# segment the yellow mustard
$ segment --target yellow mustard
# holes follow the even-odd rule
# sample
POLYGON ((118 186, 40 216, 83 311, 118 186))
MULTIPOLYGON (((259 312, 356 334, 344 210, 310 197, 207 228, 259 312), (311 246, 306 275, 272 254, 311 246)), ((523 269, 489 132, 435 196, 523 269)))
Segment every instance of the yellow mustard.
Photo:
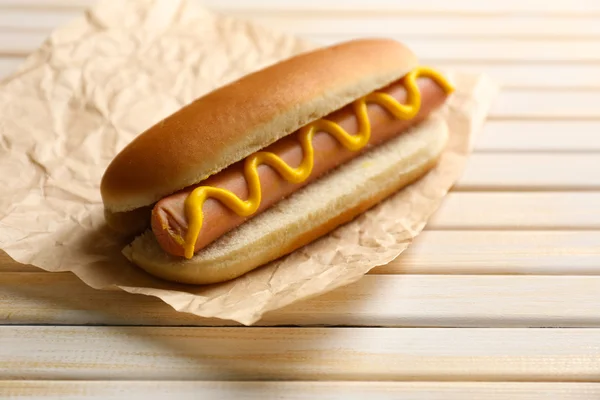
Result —
POLYGON ((184 243, 185 258, 193 257, 195 245, 203 224, 203 205, 206 199, 210 197, 217 199, 240 216, 247 217, 255 213, 259 208, 261 201, 261 186, 258 173, 258 166, 263 163, 275 169, 285 180, 294 183, 301 183, 310 176, 314 163, 314 149, 312 143, 312 139, 315 133, 324 131, 335 137, 343 146, 352 151, 357 151, 363 148, 370 140, 371 128, 367 110, 367 103, 376 103, 383 107, 399 119, 411 119, 418 114, 421 104, 421 96, 415 79, 422 77, 428 77, 434 80, 449 94, 454 90, 450 83, 439 73, 429 67, 418 67, 406 75, 404 79, 407 96, 407 104, 401 104, 393 97, 385 93, 374 92, 357 100, 352 104, 357 117, 359 130, 357 134, 351 135, 337 124, 325 119, 321 119, 314 121, 300 129, 299 136, 303 153, 303 160, 297 168, 292 168, 274 153, 262 151, 252 154, 245 159, 244 172, 249 187, 249 196, 247 200, 242 200, 230 191, 210 186, 201 186, 194 189, 187 197, 185 203, 185 213, 190 225, 184 243))

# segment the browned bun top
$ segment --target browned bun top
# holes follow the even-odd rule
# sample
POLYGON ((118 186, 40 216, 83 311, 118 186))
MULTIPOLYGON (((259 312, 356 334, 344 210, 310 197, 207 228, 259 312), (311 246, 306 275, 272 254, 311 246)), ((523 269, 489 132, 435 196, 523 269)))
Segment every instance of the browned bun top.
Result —
POLYGON ((361 39, 347 42, 301 54, 245 76, 198 99, 142 133, 119 153, 107 168, 101 183, 101 192, 105 207, 109 212, 123 212, 150 205, 167 195, 198 182, 293 132, 312 121, 321 118, 363 96, 400 78, 417 66, 417 57, 401 43, 387 39, 361 39))

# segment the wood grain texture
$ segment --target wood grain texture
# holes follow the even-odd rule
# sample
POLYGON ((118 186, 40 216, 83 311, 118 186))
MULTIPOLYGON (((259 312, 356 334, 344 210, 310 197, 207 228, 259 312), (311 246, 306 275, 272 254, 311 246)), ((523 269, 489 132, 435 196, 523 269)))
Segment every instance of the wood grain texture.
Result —
POLYGON ((574 383, 488 382, 242 382, 128 381, 0 381, 0 391, 14 397, 41 398, 48 400, 95 399, 114 400, 126 398, 132 400, 143 400, 173 396, 180 400, 197 400, 201 393, 203 399, 234 399, 257 400, 277 398, 284 398, 292 400, 327 399, 361 400, 366 398, 377 400, 464 400, 466 395, 470 398, 493 400, 587 400, 600 397, 600 384, 592 383, 574 383))
MULTIPOLYGON (((600 303, 597 299, 600 288, 600 276, 542 276, 385 275, 369 275, 355 283, 314 298, 296 303, 283 309, 271 312, 258 322, 256 326, 328 326, 448 327, 600 327, 600 303)), ((0 324, 117 325, 179 325, 206 326, 239 325, 228 321, 201 318, 177 312, 154 298, 117 292, 100 291, 89 288, 71 274, 31 273, 2 273, 0 277, 0 324)))
POLYGON ((596 329, 514 329, 328 328, 192 328, 138 327, 45 327, 1 326, 0 331, 0 379, 55 379, 188 380, 302 380, 459 381, 531 381, 566 382, 581 381, 598 382, 600 375, 600 331, 596 329))

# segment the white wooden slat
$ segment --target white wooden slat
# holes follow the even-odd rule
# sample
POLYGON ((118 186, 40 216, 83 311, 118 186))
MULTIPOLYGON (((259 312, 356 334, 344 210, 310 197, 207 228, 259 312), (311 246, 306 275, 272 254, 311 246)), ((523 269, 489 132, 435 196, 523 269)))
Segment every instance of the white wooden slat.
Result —
POLYGON ((60 380, 64 379, 175 380, 353 380, 407 381, 455 380, 468 381, 555 381, 563 382, 584 381, 595 382, 599 381, 600 360, 599 354, 600 329, 453 329, 389 328, 200 328, 127 327, 46 327, 2 326, 0 330, 0 379, 29 379, 60 380))
POLYGON ((6 35, 12 30, 33 30, 42 31, 48 34, 54 29, 64 24, 68 23, 82 15, 83 10, 38 10, 34 9, 30 10, 13 10, 9 9, 0 11, 0 34, 6 35))
POLYGON ((454 274, 477 275, 488 274, 549 275, 600 275, 600 231, 544 231, 423 231, 400 257, 388 264, 373 269, 370 274, 439 274, 443 275, 454 274))
POLYGON ((468 161, 466 170, 455 186, 454 190, 563 190, 600 189, 600 153, 569 154, 504 153, 498 154, 484 153, 480 154, 473 154, 468 161))
POLYGON ((474 35, 486 37, 555 38, 559 39, 584 37, 588 38, 600 36, 600 17, 583 18, 563 16, 539 16, 508 14, 474 16, 437 14, 424 15, 388 14, 382 13, 378 15, 337 15, 333 13, 300 13, 272 14, 268 12, 248 15, 245 10, 238 12, 231 10, 229 14, 254 21, 279 30, 299 35, 345 35, 350 34, 373 35, 401 35, 405 37, 468 37, 474 35))
POLYGON ((11 397, 32 399, 59 400, 86 399, 115 400, 119 399, 142 400, 171 397, 181 400, 213 399, 234 399, 257 400, 279 398, 294 400, 330 399, 361 400, 366 398, 377 400, 464 400, 466 396, 470 398, 494 400, 587 400, 600 397, 600 384, 595 383, 515 382, 289 382, 236 382, 134 381, 0 381, 0 391, 11 397))
POLYGON ((575 120, 567 121, 505 121, 498 120, 487 122, 483 130, 476 140, 475 151, 493 151, 516 152, 535 151, 558 152, 591 152, 600 150, 600 121, 579 121, 575 120))
POLYGON ((555 88, 566 89, 580 88, 587 89, 600 88, 600 67, 595 64, 577 64, 573 63, 557 64, 542 64, 514 62, 509 63, 453 62, 438 62, 430 63, 433 67, 445 70, 458 70, 473 73, 486 73, 500 84, 503 90, 511 88, 540 88, 551 89, 555 88))
POLYGON ((25 56, 32 52, 41 46, 48 36, 48 34, 44 32, 31 32, 12 31, 8 32, 0 32, 0 56, 7 55, 18 55, 25 56))
POLYGON ((223 10, 254 10, 264 12, 274 12, 280 10, 302 10, 319 11, 324 10, 341 11, 378 11, 383 12, 402 11, 443 13, 448 12, 482 12, 486 13, 511 12, 522 12, 540 14, 551 13, 576 13, 585 14, 593 12, 600 12, 600 5, 594 0, 554 0, 550 2, 542 0, 509 0, 499 1, 455 0, 450 2, 445 0, 432 0, 416 2, 409 0, 374 0, 367 2, 360 0, 289 0, 284 2, 277 0, 256 0, 249 2, 242 0, 204 0, 203 3, 213 8, 223 10))
POLYGON ((596 105, 600 104, 600 91, 593 90, 589 91, 582 90, 578 91, 544 90, 537 90, 519 89, 517 90, 506 90, 498 96, 491 111, 490 115, 496 118, 537 118, 541 119, 546 118, 550 119, 559 118, 583 118, 600 119, 600 108, 596 105))
POLYGON ((10 58, 6 57, 0 57, 0 81, 16 71, 17 67, 24 61, 23 58, 17 57, 10 58))
MULTIPOLYGON (((255 324, 259 326, 324 326, 447 327, 570 327, 600 327, 600 302, 597 298, 600 291, 600 276, 530 276, 508 275, 504 276, 482 275, 375 275, 367 275, 357 282, 311 299, 300 301, 282 309, 271 312, 255 324)), ((42 273, 3 273, 0 277, 0 321, 1 325, 57 324, 62 325, 139 325, 208 326, 239 325, 232 321, 200 318, 177 312, 153 298, 119 292, 100 291, 89 288, 71 274, 42 273)), ((600 254, 595 254, 596 265, 600 265, 600 254)))
POLYGON ((448 195, 441 204, 437 212, 431 218, 426 228, 430 230, 448 229, 546 229, 559 230, 600 229, 600 214, 597 210, 600 199, 600 192, 453 192, 448 195))

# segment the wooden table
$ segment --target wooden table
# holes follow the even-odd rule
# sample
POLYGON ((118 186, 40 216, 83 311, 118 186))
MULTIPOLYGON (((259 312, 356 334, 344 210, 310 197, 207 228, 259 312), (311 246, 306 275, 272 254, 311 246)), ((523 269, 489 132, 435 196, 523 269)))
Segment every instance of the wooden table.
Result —
MULTIPOLYGON (((436 66, 485 71, 502 83, 503 89, 462 179, 411 248, 398 260, 375 270, 356 284, 271 314, 255 328, 204 326, 207 321, 175 312, 159 301, 148 297, 92 290, 69 273, 49 273, 14 263, 3 253, 0 260, 0 399, 12 396, 63 398, 156 398, 169 393, 181 398, 308 398, 483 399, 600 399, 600 344, 600 2, 592 0, 453 0, 410 1, 406 0, 311 0, 277 1, 210 0, 207 6, 245 17, 325 43, 362 35, 389 35, 407 41, 426 63, 436 66)), ((78 15, 91 0, 0 0, 0 76, 6 76, 57 26, 78 15)))

